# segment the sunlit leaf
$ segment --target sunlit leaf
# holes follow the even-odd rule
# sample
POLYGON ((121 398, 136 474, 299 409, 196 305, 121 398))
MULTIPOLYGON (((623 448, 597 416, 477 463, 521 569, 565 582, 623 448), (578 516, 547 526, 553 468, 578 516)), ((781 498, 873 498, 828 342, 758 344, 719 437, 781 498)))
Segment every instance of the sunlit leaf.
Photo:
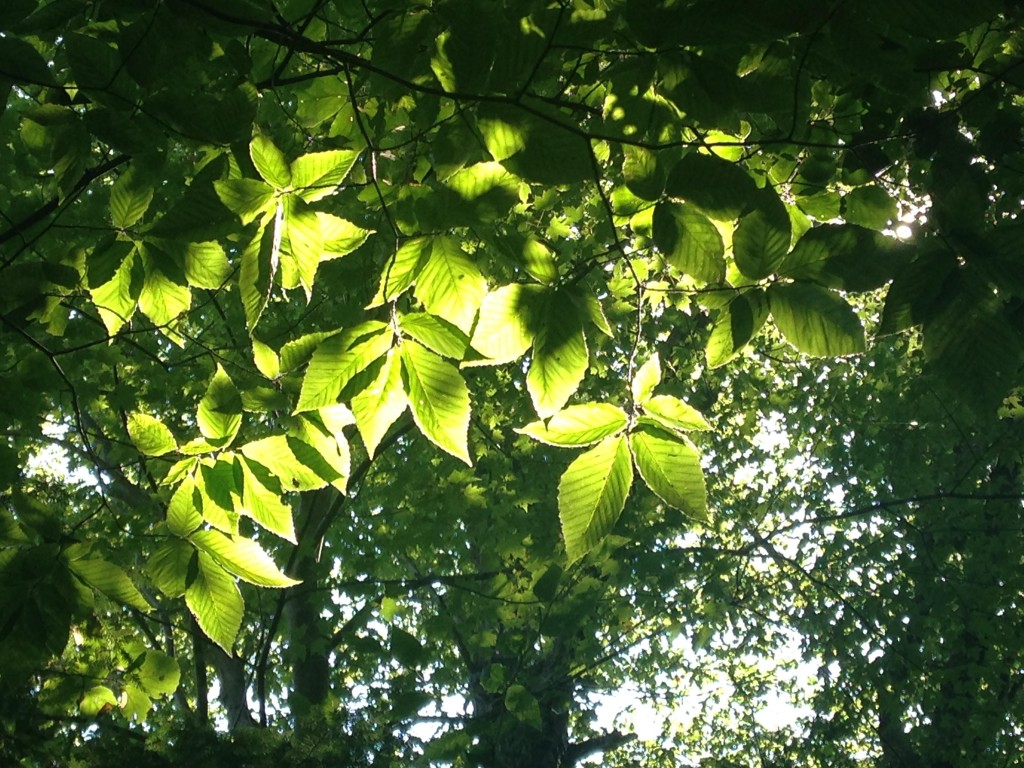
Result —
POLYGON ((198 552, 198 570, 195 578, 185 591, 186 604, 204 633, 230 655, 243 618, 244 602, 233 577, 206 552, 198 552))
POLYGON ((629 444, 637 470, 649 488, 666 503, 683 511, 695 519, 707 520, 705 483, 699 455, 695 447, 683 436, 646 427, 642 427, 629 435, 629 444))
POLYGON ((618 407, 605 403, 588 403, 568 407, 545 420, 534 422, 516 430, 546 444, 565 447, 584 446, 594 444, 611 435, 616 434, 627 426, 628 416, 618 407))
POLYGON ((170 430, 161 422, 153 417, 146 414, 136 412, 129 415, 127 423, 128 431, 132 441, 142 454, 149 456, 160 456, 177 449, 177 444, 170 430))
POLYGON ((467 442, 470 413, 470 404, 468 388, 457 368, 414 341, 404 341, 400 347, 403 372, 413 419, 424 435, 436 445, 457 458, 471 465, 467 442))
POLYGON ((230 537, 216 531, 205 530, 196 532, 189 538, 200 552, 201 558, 204 552, 209 555, 227 571, 247 582, 266 587, 285 587, 300 583, 282 574, 269 556, 254 540, 240 537, 230 537))
POLYGON ((819 286, 803 283, 787 284, 775 284, 768 289, 768 297, 773 320, 786 339, 800 351, 813 356, 835 356, 862 353, 865 348, 864 330, 852 307, 837 294, 819 286))

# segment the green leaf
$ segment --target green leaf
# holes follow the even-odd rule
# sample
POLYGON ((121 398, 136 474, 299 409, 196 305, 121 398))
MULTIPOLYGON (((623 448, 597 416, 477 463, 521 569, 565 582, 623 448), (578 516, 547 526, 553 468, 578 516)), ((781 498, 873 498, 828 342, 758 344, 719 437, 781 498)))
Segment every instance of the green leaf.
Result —
POLYGON ((879 233, 850 224, 817 226, 807 231, 779 266, 779 273, 800 280, 813 281, 829 287, 852 291, 874 290, 889 281, 905 261, 906 248, 898 242, 879 233))
POLYGON ((278 378, 281 372, 281 367, 279 358, 272 348, 253 337, 252 342, 254 360, 257 370, 265 377, 272 380, 278 378))
POLYGON ((214 181, 214 187, 217 195, 225 207, 239 216, 244 226, 248 225, 258 217, 272 212, 276 206, 274 189, 266 183, 253 179, 228 179, 214 181))
POLYGON ((303 449, 299 440, 283 435, 276 435, 245 444, 239 452, 247 458, 263 466, 280 481, 282 488, 291 491, 302 491, 319 489, 327 485, 328 480, 324 478, 313 468, 305 465, 296 453, 296 447, 301 454, 310 448, 303 449))
POLYGON ((339 492, 345 493, 350 471, 351 460, 349 447, 341 428, 331 417, 331 408, 322 408, 318 413, 304 414, 289 437, 294 438, 296 442, 290 442, 293 451, 302 462, 313 469, 339 492), (305 446, 309 447, 312 451, 306 451, 305 446))
POLYGON ((113 600, 145 612, 153 609, 136 587, 124 570, 110 562, 97 558, 69 560, 69 568, 84 582, 113 600))
POLYGON ((232 647, 242 622, 244 611, 244 602, 233 577, 206 552, 198 552, 198 571, 195 578, 185 591, 186 604, 204 633, 228 654, 232 655, 232 647))
POLYGON ((486 281, 476 265, 453 238, 439 237, 434 239, 430 254, 422 268, 416 282, 415 293, 428 312, 446 320, 468 334, 486 293, 486 281))
POLYGON ((861 353, 865 350, 864 330, 852 307, 839 295, 819 286, 804 283, 774 284, 767 290, 772 317, 783 336, 800 351, 813 356, 837 356, 861 353))
POLYGON ((242 415, 241 398, 230 377, 218 363, 216 371, 198 408, 197 421, 201 433, 208 440, 222 446, 232 442, 241 425, 242 415))
POLYGON ((376 454, 377 448, 387 432, 410 404, 403 388, 400 359, 396 349, 392 349, 387 352, 383 365, 374 381, 366 388, 352 398, 351 405, 357 428, 361 436, 368 455, 372 457, 376 454))
POLYGON ((373 231, 358 226, 338 216, 318 211, 316 215, 318 219, 323 251, 320 261, 324 261, 342 257, 354 251, 362 245, 373 231))
POLYGON ((571 406, 555 414, 546 420, 533 422, 515 431, 521 434, 525 434, 540 442, 551 445, 565 447, 585 446, 596 443, 623 430, 628 422, 628 417, 620 408, 606 403, 588 403, 571 406))
POLYGON ((361 152, 354 150, 331 150, 322 152, 308 153, 297 158, 291 164, 291 185, 306 202, 314 202, 332 194, 346 177, 358 159, 361 152))
POLYGON ((251 333, 256 326, 269 300, 273 284, 273 280, 278 268, 280 247, 279 231, 280 223, 276 218, 272 225, 262 227, 257 236, 243 251, 239 273, 239 289, 248 328, 251 333))
POLYGON ((174 535, 185 538, 202 525, 203 519, 195 497, 196 490, 195 481, 191 476, 187 476, 181 482, 168 503, 167 516, 167 524, 169 529, 174 535))
POLYGON ((190 286, 215 290, 222 290, 232 274, 232 268, 222 246, 216 242, 188 243, 185 252, 185 276, 190 286))
POLYGON ((416 340, 432 351, 443 356, 461 360, 468 345, 468 338, 461 330, 445 320, 427 313, 410 313, 399 316, 399 325, 402 332, 416 340))
POLYGON ((505 709, 518 720, 531 726, 539 732, 542 728, 542 723, 539 703, 534 695, 525 687, 519 684, 515 684, 508 687, 505 696, 505 709))
POLYGON ((284 230, 287 240, 287 246, 281 249, 281 282, 284 289, 292 289, 301 285, 305 291, 308 301, 311 297, 316 274, 323 254, 323 237, 320 227, 320 218, 300 197, 290 195, 285 198, 284 230))
POLYGON ((705 482, 698 452, 689 440, 683 436, 642 426, 629 435, 629 444, 637 470, 649 488, 667 504, 683 511, 695 519, 706 521, 707 517, 705 482))
POLYGON ((0 38, 0 76, 20 84, 50 86, 58 85, 53 74, 48 67, 46 61, 36 48, 28 42, 13 35, 7 34, 0 38))
POLYGON ((167 326, 189 309, 191 305, 192 294, 188 286, 169 276, 165 269, 174 265, 167 264, 169 258, 166 254, 162 254, 151 246, 147 246, 143 261, 145 268, 145 278, 138 300, 138 307, 157 327, 167 326))
POLYGON ((277 190, 282 190, 289 187, 293 181, 290 167, 283 154, 273 143, 270 139, 262 135, 255 135, 249 146, 250 155, 257 170, 262 178, 277 190))
POLYGON ((174 657, 157 650, 146 650, 143 655, 140 663, 135 665, 135 673, 140 686, 149 696, 163 696, 172 694, 177 689, 181 674, 178 663, 174 657))
POLYGON ((378 292, 368 308, 374 307, 395 299, 414 284, 432 251, 433 240, 429 237, 417 237, 406 241, 400 246, 393 257, 389 259, 382 273, 378 292))
POLYGON ((117 706, 118 702, 112 690, 108 686, 99 685, 90 688, 84 693, 78 703, 81 713, 87 717, 95 717, 117 706))
POLYGON ((552 285, 558 281, 559 273, 557 262, 553 250, 545 243, 535 238, 531 237, 525 240, 520 255, 525 269, 530 276, 542 283, 552 285))
POLYGON ((643 405, 644 412, 667 428, 674 430, 711 430, 711 427, 700 413, 694 408, 678 398, 667 395, 657 395, 648 399, 643 405))
POLYGON ((710 216, 723 221, 737 219, 749 206, 757 194, 757 189, 751 177, 738 165, 713 155, 700 152, 691 152, 685 156, 673 167, 666 184, 666 193, 671 197, 680 198, 699 207, 710 216))
POLYGON ((158 548, 149 559, 146 568, 148 574, 159 590, 169 597, 175 598, 180 597, 186 592, 192 559, 197 554, 191 545, 180 539, 169 539, 158 548))
POLYGON ((155 418, 146 414, 136 412, 129 415, 127 421, 127 427, 130 438, 140 452, 147 456, 160 456, 177 449, 177 444, 170 430, 161 422, 155 418))
POLYGON ((240 463, 242 468, 243 486, 239 511, 252 519, 262 527, 293 543, 296 543, 292 508, 281 499, 280 489, 271 486, 277 485, 267 471, 254 464, 247 459, 242 459, 240 463))
POLYGON ((898 219, 898 208, 896 200, 889 195, 884 188, 876 185, 869 185, 855 188, 845 195, 842 200, 842 217, 851 224, 862 226, 869 229, 881 231, 898 219))
POLYGON ((533 352, 527 379, 527 386, 537 412, 541 418, 546 418, 561 410, 570 397, 576 392, 588 368, 588 352, 581 317, 575 304, 560 293, 550 295, 544 321, 539 327, 533 342, 533 352))
MULTIPOLYGON (((109 278, 99 286, 95 284, 90 264, 90 292, 92 300, 110 336, 114 336, 134 314, 144 278, 142 268, 136 269, 136 265, 141 259, 135 250, 125 243, 117 243, 101 254, 104 260, 116 260, 120 256, 123 260, 119 261, 109 278)), ((92 261, 99 261, 98 255, 94 254, 92 261)))
POLYGON ((767 302, 762 291, 756 289, 736 296, 729 304, 720 311, 707 344, 706 355, 709 367, 718 367, 730 361, 741 351, 762 328, 768 316, 767 302))
POLYGON ((111 188, 110 205, 111 220, 114 226, 119 229, 126 229, 132 226, 142 219, 149 207, 154 195, 154 187, 150 184, 144 183, 137 178, 139 174, 133 166, 119 176, 111 188))
POLYGON ((298 403, 295 409, 295 413, 313 410, 336 403, 341 390, 354 376, 367 368, 390 349, 394 340, 393 333, 386 327, 373 330, 353 343, 348 333, 328 338, 319 345, 310 362, 303 380, 298 403))
POLYGON ((216 459, 207 458, 202 461, 196 487, 199 492, 204 520, 219 530, 232 534, 237 532, 239 515, 236 509, 236 499, 240 493, 235 470, 235 457, 233 453, 223 453, 216 459))
POLYGON ((470 343, 475 350, 487 358, 487 364, 503 364, 519 359, 532 345, 544 306, 543 298, 548 294, 542 286, 513 283, 492 291, 484 297, 470 343))
POLYGON ((301 582, 288 577, 281 572, 270 557, 255 541, 242 537, 229 537, 217 531, 205 530, 195 532, 190 539, 200 552, 200 558, 205 552, 228 572, 247 582, 258 586, 279 588, 292 586, 301 582))
POLYGON ((625 504, 633 479, 632 464, 625 436, 618 435, 605 438, 601 443, 582 454, 572 462, 560 479, 558 495, 558 509, 569 563, 579 560, 602 541, 613 529, 625 504))
POLYGON ((626 186, 635 195, 642 200, 657 201, 661 199, 666 181, 666 173, 659 163, 656 153, 644 148, 627 145, 623 149, 625 156, 622 168, 626 186))
POLYGON ((650 397, 653 391, 661 382, 662 374, 659 355, 655 352, 637 371, 631 383, 631 392, 634 403, 642 406, 650 397))
POLYGON ((671 202, 657 204, 654 210, 653 225, 653 237, 655 243, 671 265, 682 272, 704 283, 717 283, 723 281, 725 273, 724 246, 720 232, 707 217, 692 207, 671 202))
POLYGON ((733 237, 733 248, 736 265, 745 276, 757 280, 767 277, 776 271, 788 252, 791 238, 791 222, 785 206, 774 192, 769 189, 758 193, 759 207, 743 216, 739 221, 733 237))
POLYGON ((467 464, 472 465, 467 446, 470 405, 468 389, 457 368, 415 342, 407 340, 400 346, 403 372, 413 419, 423 434, 436 445, 467 464))

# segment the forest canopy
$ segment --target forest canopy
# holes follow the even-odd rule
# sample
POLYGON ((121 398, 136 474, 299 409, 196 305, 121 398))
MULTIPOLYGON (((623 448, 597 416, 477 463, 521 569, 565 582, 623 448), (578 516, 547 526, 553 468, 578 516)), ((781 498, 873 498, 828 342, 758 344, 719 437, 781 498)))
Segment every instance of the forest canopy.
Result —
POLYGON ((1024 293, 1024 6, 1010 0, 434 0, 4 0, 0 10, 0 762, 13 765, 475 766, 676 765, 706 768, 1024 766, 1024 659, 1022 498, 1024 293))

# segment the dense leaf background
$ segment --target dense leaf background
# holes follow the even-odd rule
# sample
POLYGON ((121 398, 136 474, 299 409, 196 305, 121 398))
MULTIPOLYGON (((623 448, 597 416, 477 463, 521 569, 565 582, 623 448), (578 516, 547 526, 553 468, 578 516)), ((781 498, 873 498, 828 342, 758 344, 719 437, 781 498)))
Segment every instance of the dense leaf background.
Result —
POLYGON ((1008 1, 517 0, 513 2, 366 0, 7 0, 0 9, 0 511, 0 763, 19 765, 344 765, 571 766, 589 758, 610 766, 1020 766, 1024 722, 1024 625, 1021 620, 1024 243, 1024 28, 1020 4, 1008 1))

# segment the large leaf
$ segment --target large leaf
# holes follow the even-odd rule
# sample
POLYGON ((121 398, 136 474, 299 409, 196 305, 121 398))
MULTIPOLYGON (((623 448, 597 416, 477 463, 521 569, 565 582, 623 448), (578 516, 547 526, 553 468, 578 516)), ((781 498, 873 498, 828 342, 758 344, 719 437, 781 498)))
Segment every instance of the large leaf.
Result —
POLYGON ((531 346, 541 320, 546 292, 542 286, 514 283, 499 288, 487 294, 481 305, 479 315, 470 343, 475 350, 486 357, 488 364, 503 364, 520 358, 531 346))
POLYGON ((762 291, 756 289, 736 296, 729 304, 720 311, 708 340, 706 350, 706 358, 710 367, 718 367, 732 360, 752 339, 761 330, 768 316, 768 304, 762 291))
POLYGON ((433 239, 428 237, 417 237, 405 241, 387 262, 382 270, 379 288, 376 296, 369 306, 373 307, 395 299, 414 284, 432 252, 433 239))
POLYGON ((291 164, 291 185, 306 202, 314 202, 333 194, 348 174, 359 157, 360 153, 354 150, 331 150, 322 152, 310 153, 298 157, 291 164))
POLYGON ((143 175, 134 167, 130 167, 127 171, 120 175, 111 188, 110 205, 111 220, 114 226, 119 229, 126 229, 137 223, 144 215, 148 209, 154 194, 154 186, 141 177, 143 175))
POLYGON ((471 465, 467 442, 470 413, 470 404, 468 388, 457 368, 415 342, 408 340, 401 344, 402 366, 413 418, 420 430, 436 445, 452 455, 471 465))
POLYGON ((229 179, 215 181, 214 185, 217 195, 226 208, 238 215, 243 224, 249 224, 257 218, 273 211, 275 206, 274 189, 266 183, 253 179, 229 179))
POLYGON ((705 482, 698 452, 691 442, 683 436, 643 426, 629 435, 629 444, 637 470, 649 488, 666 503, 685 512, 692 517, 701 520, 707 519, 705 482))
POLYGON ((193 559, 196 554, 195 550, 188 542, 175 538, 170 538, 157 548, 148 560, 146 571, 158 589, 166 595, 173 598, 180 597, 185 593, 193 559))
POLYGON ((133 413, 128 416, 127 426, 130 437, 138 450, 146 456, 160 456, 177 449, 177 444, 171 432, 163 423, 151 416, 141 413, 133 413))
POLYGON ((561 410, 571 396, 577 391, 588 366, 588 352, 583 327, 583 319, 580 315, 576 304, 560 293, 549 296, 547 310, 534 338, 532 358, 527 378, 527 386, 537 412, 541 418, 546 418, 561 410))
POLYGON ((669 262, 680 271, 704 283, 719 283, 725 276, 724 246, 721 236, 714 224, 704 214, 692 207, 673 202, 665 202, 657 205, 654 210, 653 225, 654 241, 669 262))
POLYGON ((317 409, 335 403, 341 390, 349 380, 387 352, 393 343, 393 333, 385 327, 381 329, 373 328, 369 333, 353 342, 348 333, 328 338, 319 345, 310 362, 303 380, 296 413, 317 409))
POLYGON ((248 443, 240 448, 240 453, 248 459, 259 464, 268 470, 280 481, 282 488, 291 491, 300 491, 313 490, 324 487, 329 481, 303 462, 298 455, 306 453, 297 439, 282 435, 276 435, 248 443))
POLYGON ((643 405, 651 396, 655 387, 661 383, 662 373, 659 355, 655 352, 637 371, 630 385, 633 402, 637 405, 643 405))
POLYGON ((251 332, 257 324, 269 300, 274 278, 279 266, 280 244, 280 221, 278 217, 270 224, 263 227, 242 253, 239 275, 239 289, 248 328, 251 332))
POLYGON ((152 607, 139 591, 125 571, 118 566, 100 558, 70 560, 69 567, 82 581, 115 601, 143 611, 149 611, 152 607))
POLYGON ((219 364, 198 407, 197 421, 202 435, 208 440, 219 445, 225 445, 233 439, 241 425, 242 413, 242 401, 237 389, 223 367, 219 364))
POLYGON ((516 430, 546 444, 567 447, 589 446, 623 430, 628 422, 627 414, 618 407, 605 403, 588 403, 571 406, 555 414, 546 420, 534 422, 516 430))
POLYGON ((246 538, 227 536, 217 531, 204 530, 194 532, 190 539, 200 552, 208 554, 230 573, 252 584, 267 587, 287 587, 300 583, 283 574, 270 557, 256 542, 246 538))
POLYGON ((240 463, 242 468, 243 484, 240 512, 254 520, 262 527, 293 543, 296 543, 292 508, 282 500, 280 486, 268 472, 248 459, 242 459, 240 463))
POLYGON ((230 655, 243 618, 244 602, 233 577, 210 555, 205 552, 198 552, 198 571, 195 578, 185 591, 186 604, 204 633, 230 655))
POLYGON ((690 152, 672 168, 666 184, 666 192, 669 196, 683 199, 700 207, 711 217, 722 220, 735 220, 751 205, 757 193, 757 189, 751 177, 738 165, 713 155, 700 152, 690 152))
POLYGON ((769 188, 757 194, 758 207, 743 216, 739 221, 733 237, 733 247, 736 264, 742 273, 748 277, 757 280, 765 278, 775 271, 788 253, 791 237, 791 222, 785 206, 774 191, 769 188))
POLYGON ((813 356, 835 356, 862 353, 865 348, 864 330, 852 307, 839 295, 819 286, 803 283, 774 284, 767 290, 772 317, 784 337, 800 351, 813 356))
POLYGON ((249 147, 251 159, 262 178, 276 189, 281 190, 291 186, 292 176, 288 163, 283 154, 273 143, 269 138, 263 135, 257 135, 252 140, 249 147))
POLYGON ((383 365, 374 381, 366 388, 352 398, 351 405, 357 427, 369 456, 375 455, 378 446, 388 430, 405 410, 409 404, 403 385, 401 374, 401 361, 396 349, 390 349, 387 354, 383 365))
POLYGON ((429 312, 448 321, 467 334, 472 327, 473 321, 486 293, 486 283, 477 265, 459 246, 453 238, 434 238, 430 254, 416 281, 415 294, 429 312))
POLYGON ((669 429, 685 431, 692 430, 711 430, 710 426, 701 414, 694 408, 678 398, 668 395, 657 395, 651 397, 644 402, 642 407, 646 414, 669 429))
POLYGON ((574 460, 562 476, 559 484, 558 499, 559 514, 569 562, 575 562, 584 556, 612 531, 625 504, 633 479, 632 465, 625 435, 610 436, 574 460))
POLYGON ((196 487, 194 478, 190 475, 183 479, 173 494, 168 504, 167 515, 167 526, 172 533, 182 538, 186 537, 202 525, 203 519, 200 511, 201 497, 198 505, 196 501, 196 487))

